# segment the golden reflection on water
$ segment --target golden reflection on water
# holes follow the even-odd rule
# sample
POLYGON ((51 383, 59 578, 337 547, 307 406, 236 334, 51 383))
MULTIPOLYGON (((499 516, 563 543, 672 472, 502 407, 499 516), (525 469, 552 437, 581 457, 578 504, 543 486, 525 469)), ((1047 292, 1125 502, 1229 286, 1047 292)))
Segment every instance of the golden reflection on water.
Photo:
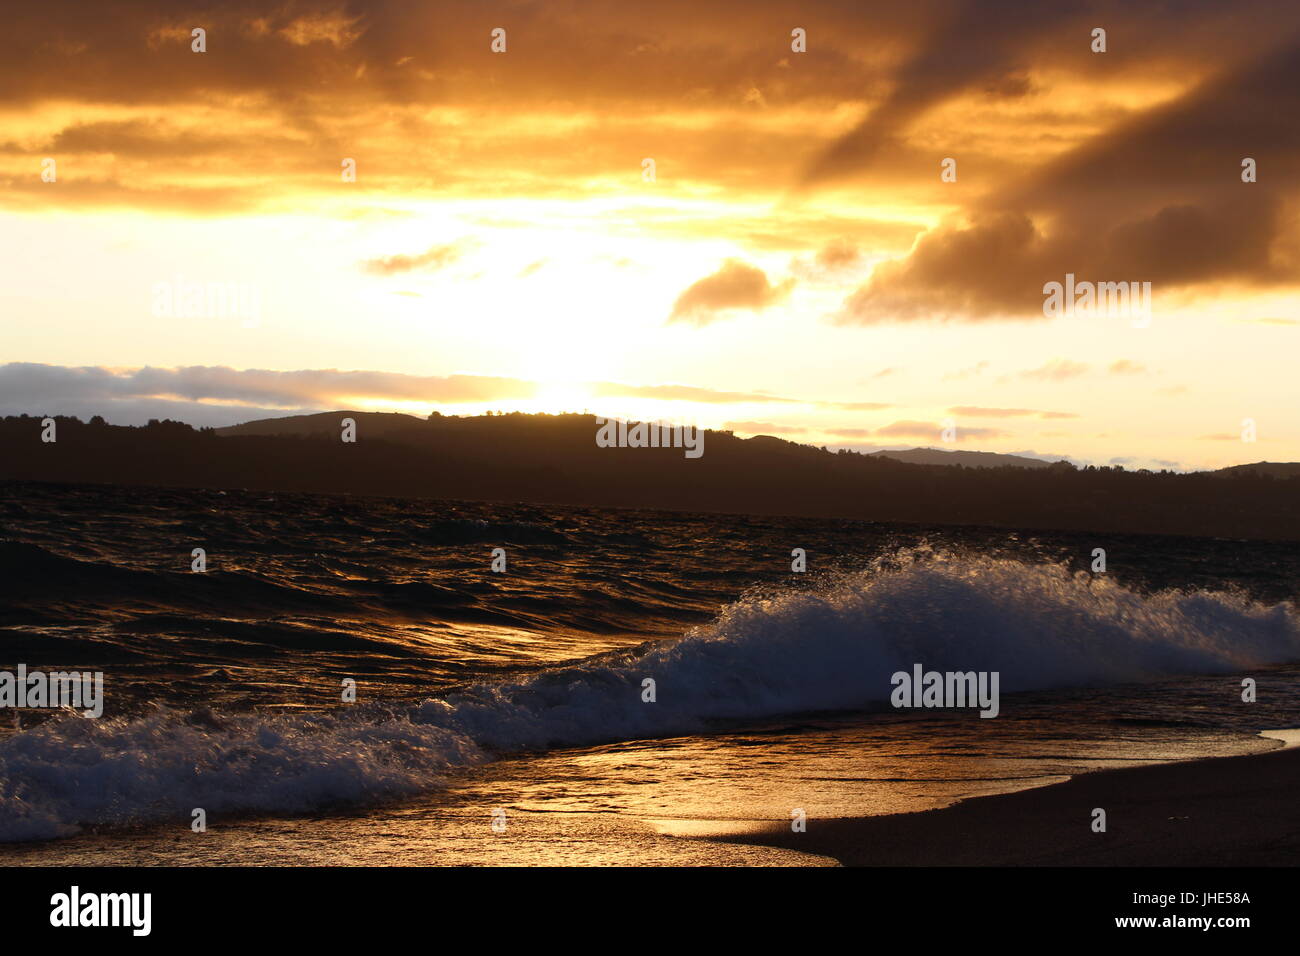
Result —
POLYGON ((6 847, 6 862, 12 865, 467 865, 471 866, 834 865, 834 860, 784 849, 728 843, 726 839, 789 824, 796 809, 810 821, 932 809, 969 797, 1049 784, 1081 771, 1200 755, 1206 749, 1222 754, 1272 749, 1273 741, 1220 738, 1183 743, 1184 754, 1141 733, 1102 741, 1036 734, 994 722, 876 720, 854 723, 826 720, 706 736, 623 742, 593 748, 512 757, 448 776, 446 788, 406 803, 332 815, 225 820, 210 814, 208 833, 194 836, 185 821, 142 829, 79 836, 60 841, 6 847))

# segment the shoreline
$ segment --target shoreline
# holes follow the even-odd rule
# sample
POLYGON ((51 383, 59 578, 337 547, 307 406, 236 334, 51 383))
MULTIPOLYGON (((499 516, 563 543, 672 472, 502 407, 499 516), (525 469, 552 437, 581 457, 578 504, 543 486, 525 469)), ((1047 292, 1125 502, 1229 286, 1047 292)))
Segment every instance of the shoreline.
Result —
MULTIPOLYGON (((912 813, 807 821, 807 832, 794 834, 785 823, 741 834, 712 835, 708 839, 794 850, 834 859, 848 866, 1295 866, 1300 860, 1300 748, 1288 743, 1264 753, 1093 771, 1059 783, 1009 793, 969 798, 947 807, 912 813), (1106 811, 1106 832, 1093 832, 1093 809, 1106 811)), ((1271 731, 1260 735, 1282 740, 1271 731)))

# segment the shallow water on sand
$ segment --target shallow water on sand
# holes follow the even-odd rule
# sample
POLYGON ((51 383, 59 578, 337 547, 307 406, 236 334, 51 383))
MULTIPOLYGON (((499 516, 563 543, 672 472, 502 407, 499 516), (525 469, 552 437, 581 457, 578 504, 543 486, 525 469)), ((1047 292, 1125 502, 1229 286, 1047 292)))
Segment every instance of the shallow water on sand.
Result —
MULTIPOLYGON (((1159 686, 1079 692, 1069 701, 1030 693, 1006 697, 1007 718, 991 721, 940 716, 908 719, 892 715, 813 717, 713 735, 623 742, 509 758, 448 775, 442 789, 400 804, 289 816, 209 818, 207 833, 192 833, 186 820, 0 848, 0 856, 10 865, 726 865, 819 866, 835 862, 816 855, 725 842, 727 836, 761 829, 802 810, 810 828, 822 819, 930 810, 964 799, 1060 782, 1074 774, 1125 766, 1261 752, 1282 746, 1277 740, 1124 716, 1127 694, 1219 697, 1224 682, 1185 680, 1159 686), (1058 719, 1062 706, 1072 709, 1074 721, 1058 719)), ((1266 689, 1296 684, 1300 668, 1278 668, 1263 675, 1266 689)))

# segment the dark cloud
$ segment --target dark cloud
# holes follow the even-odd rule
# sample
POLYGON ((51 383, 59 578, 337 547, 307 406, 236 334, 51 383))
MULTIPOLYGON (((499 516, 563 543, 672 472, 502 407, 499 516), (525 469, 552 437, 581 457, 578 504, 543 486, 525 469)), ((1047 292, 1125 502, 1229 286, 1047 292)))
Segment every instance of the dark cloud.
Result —
MULTIPOLYGON (((249 405, 261 410, 334 408, 350 400, 419 402, 448 405, 531 399, 540 388, 535 382, 513 378, 469 375, 421 376, 376 371, 324 369, 282 371, 206 366, 163 368, 111 369, 97 366, 69 367, 30 363, 0 364, 0 406, 18 413, 53 409, 56 403, 70 403, 95 415, 98 402, 236 403, 246 415, 249 405)), ((624 397, 712 404, 795 404, 826 408, 875 410, 889 406, 881 404, 796 399, 762 392, 734 392, 680 384, 643 385, 601 382, 589 384, 592 395, 598 398, 624 397)))
POLYGON ((1024 55, 1027 40, 1080 15, 1082 4, 1068 0, 1049 3, 1026 3, 1015 0, 972 0, 954 5, 944 4, 932 9, 933 24, 926 37, 894 73, 891 92, 875 105, 868 117, 818 155, 803 175, 801 185, 806 187, 865 171, 883 148, 900 135, 921 113, 975 84, 991 78, 1005 84, 1003 73, 1017 65, 1017 57, 1024 55))
POLYGON ((535 383, 515 379, 465 375, 439 376, 417 376, 375 371, 306 370, 282 371, 205 366, 119 370, 96 367, 65 367, 26 363, 11 363, 0 367, 0 402, 7 407, 36 407, 49 401, 182 400, 193 402, 227 402, 286 409, 330 407, 347 398, 366 398, 451 404, 494 400, 531 398, 537 391, 535 383))
POLYGON ((142 119, 72 124, 59 131, 47 140, 26 144, 16 141, 0 142, 0 153, 8 153, 56 157, 99 153, 130 157, 164 157, 175 159, 212 155, 233 151, 252 153, 262 150, 282 150, 299 145, 288 137, 255 137, 233 136, 228 133, 198 132, 161 121, 142 119))
POLYGON ((1151 282, 1155 297, 1164 289, 1211 284, 1260 287, 1295 284, 1300 275, 1295 204, 1300 173, 1300 128, 1292 121, 1300 104, 1300 39, 1293 38, 1215 76, 1176 100, 1125 122, 1050 163, 1026 180, 980 201, 954 220, 923 235, 907 257, 882 264, 847 300, 837 321, 856 324, 923 319, 1043 318, 1043 284, 1072 274, 1082 281, 1151 282), (1240 162, 1247 156, 1258 162, 1258 182, 1242 183, 1240 162))
POLYGON ((1244 0, 1229 7, 1211 0, 1172 0, 1140 6, 1118 0, 1060 0, 1050 3, 1027 3, 1022 0, 956 0, 916 5, 923 22, 920 33, 903 42, 907 53, 891 73, 889 93, 876 99, 866 118, 815 156, 799 180, 802 189, 844 177, 881 174, 882 161, 912 123, 937 105, 976 89, 998 98, 1021 98, 1035 90, 1034 69, 1118 72, 1135 69, 1179 75, 1193 69, 1199 74, 1205 63, 1252 62, 1278 38, 1300 31, 1300 10, 1288 0, 1244 0), (1091 52, 1091 30, 1099 25, 1108 30, 1107 53, 1091 52))
MULTIPOLYGON (((116 160, 95 176, 133 184, 135 192, 86 192, 80 202, 134 200, 137 207, 172 208, 150 192, 166 172, 175 181, 182 161, 200 162, 227 190, 253 193, 205 208, 226 211, 291 193, 337 189, 339 158, 358 159, 357 193, 441 196, 447 193, 573 197, 621 175, 636 183, 647 145, 658 145, 667 175, 768 186, 789 176, 793 156, 807 149, 807 132, 776 123, 758 127, 746 102, 762 102, 768 109, 819 108, 882 87, 889 64, 859 54, 884 31, 906 29, 907 14, 866 16, 834 0, 816 0, 806 9, 817 55, 790 56, 788 11, 729 0, 707 5, 665 0, 649 20, 634 9, 590 2, 447 0, 302 0, 273 4, 258 0, 117 0, 110 8, 77 0, 47 0, 41 4, 9 5, 0 37, 0 84, 6 108, 24 119, 22 136, 0 135, 8 152, 49 152, 57 158, 105 153, 116 160), (709 114, 686 135, 660 120, 666 114, 709 114), (489 50, 490 31, 500 25, 509 31, 508 53, 498 56, 489 50), (190 29, 206 29, 207 53, 191 52, 190 29), (66 111, 43 111, 51 102, 75 105, 70 123, 66 111), (269 176, 277 185, 269 197, 260 190, 269 176), (110 119, 87 119, 103 106, 110 119), (647 117, 658 130, 648 141, 647 117)), ((70 196, 47 189, 44 193, 0 190, 6 204, 64 202, 70 196)))
POLYGON ((163 104, 194 99, 260 95, 298 127, 309 130, 325 109, 323 98, 354 109, 369 104, 546 103, 672 102, 700 108, 758 98, 769 106, 856 96, 883 83, 882 65, 857 53, 883 30, 897 34, 908 16, 881 12, 870 17, 833 0, 812 3, 800 12, 808 16, 816 55, 789 56, 790 15, 785 9, 726 0, 707 5, 662 1, 649 21, 637 11, 591 2, 444 0, 416 4, 400 0, 305 0, 271 5, 261 0, 118 0, 109 8, 76 0, 48 0, 7 10, 0 52, 6 98, 12 103, 51 99, 163 104), (496 56, 489 51, 490 31, 499 25, 508 30, 508 53, 496 56), (207 30, 207 53, 191 53, 190 29, 197 25, 207 30))
MULTIPOLYGON (((1041 286, 1025 280, 1026 263, 1040 259, 1043 240, 1027 215, 1015 213, 983 213, 967 228, 942 228, 925 234, 908 257, 878 264, 870 279, 848 298, 836 322, 847 324, 938 318, 996 318, 1038 307, 1041 316, 1042 297, 1041 286)), ((1045 270, 1040 273, 1045 280, 1055 274, 1045 270)))
POLYGON ((67 398, 47 400, 38 406, 26 401, 12 402, 0 400, 0 415, 40 415, 76 417, 86 422, 97 415, 114 425, 143 425, 152 419, 181 421, 196 427, 224 427, 258 419, 317 413, 332 409, 317 407, 285 408, 239 404, 227 405, 159 399, 109 399, 67 398))

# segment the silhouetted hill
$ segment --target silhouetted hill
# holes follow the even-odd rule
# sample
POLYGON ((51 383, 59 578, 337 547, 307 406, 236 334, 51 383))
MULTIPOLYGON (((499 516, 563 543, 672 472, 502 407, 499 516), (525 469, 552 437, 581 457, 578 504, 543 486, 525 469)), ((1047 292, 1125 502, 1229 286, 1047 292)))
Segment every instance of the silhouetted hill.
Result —
POLYGON ((358 432, 372 438, 400 438, 403 434, 426 435, 425 420, 414 416, 398 413, 382 413, 341 410, 315 414, 263 419, 232 426, 216 428, 216 434, 223 436, 325 436, 336 439, 341 433, 341 419, 350 417, 358 424, 358 432))
MULTIPOLYGON (((260 420, 216 429, 218 436, 267 435, 336 436, 340 431, 340 419, 351 416, 369 436, 422 444, 427 440, 429 432, 424 419, 404 414, 340 411, 260 420)), ((1030 457, 989 452, 919 448, 907 450, 869 452, 868 456, 884 457, 913 464, 938 465, 961 465, 965 467, 1009 467, 1046 468, 1054 463, 1030 457)), ((747 440, 756 447, 787 445, 792 442, 769 435, 757 435, 747 440)))
POLYGON ((1248 473, 1271 476, 1277 478, 1286 478, 1300 476, 1300 463, 1295 462, 1287 463, 1259 462, 1255 463, 1231 466, 1216 470, 1213 474, 1218 475, 1239 475, 1248 473))
POLYGON ((936 465, 959 465, 976 468, 1001 467, 1050 468, 1052 463, 1044 460, 1023 456, 986 452, 924 448, 915 448, 908 450, 871 452, 871 456, 886 457, 913 464, 936 465))
POLYGON ((350 411, 244 424, 219 432, 166 421, 136 429, 58 418, 58 441, 42 444, 40 418, 11 416, 0 421, 0 479, 323 492, 488 500, 710 512, 838 517, 931 524, 972 524, 1033 529, 1084 530, 1300 540, 1300 477, 1277 478, 1255 472, 1174 474, 1054 464, 1039 468, 909 464, 882 456, 828 451, 768 436, 740 439, 728 432, 706 432, 703 457, 686 459, 682 448, 601 448, 595 443, 596 420, 586 415, 522 415, 419 418, 350 411), (357 443, 340 441, 340 421, 347 416, 357 420, 357 443))

